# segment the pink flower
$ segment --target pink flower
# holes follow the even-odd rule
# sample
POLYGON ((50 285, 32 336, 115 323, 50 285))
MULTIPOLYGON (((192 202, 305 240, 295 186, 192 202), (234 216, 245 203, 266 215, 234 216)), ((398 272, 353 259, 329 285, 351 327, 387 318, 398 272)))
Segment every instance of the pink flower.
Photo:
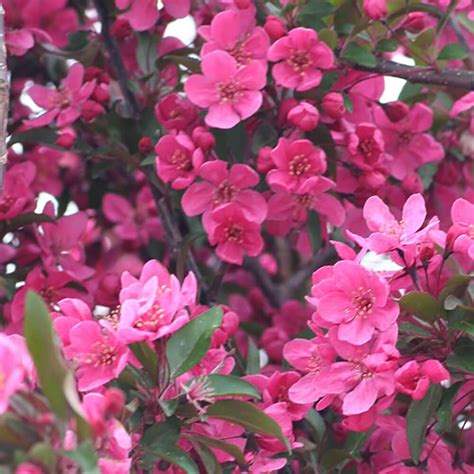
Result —
MULTIPOLYGON (((129 11, 122 16, 130 22, 130 24, 135 31, 144 31, 149 29, 155 25, 159 17, 159 12, 157 2, 153 0, 115 0, 115 4, 119 10, 126 10, 129 6, 131 7, 129 11)), ((191 0, 163 0, 164 7, 168 14, 176 18, 184 18, 189 12, 191 4, 191 0)))
POLYGON ((354 133, 350 134, 348 142, 347 148, 351 156, 351 160, 362 170, 370 171, 380 160, 384 153, 384 143, 381 131, 373 125, 368 123, 361 123, 356 126, 354 133))
POLYGON ((425 163, 440 161, 444 156, 444 150, 441 144, 436 141, 433 137, 426 132, 431 128, 433 120, 433 112, 429 107, 419 102, 402 118, 395 122, 391 121, 386 115, 382 108, 376 107, 374 111, 375 122, 382 132, 385 144, 386 153, 390 154, 392 158, 388 163, 392 176, 400 180, 404 179, 408 175, 412 173, 425 163))
POLYGON ((364 344, 373 337, 375 330, 384 331, 395 322, 399 314, 399 306, 389 298, 390 289, 386 281, 374 273, 367 270, 353 261, 340 261, 333 266, 331 275, 325 268, 316 272, 313 278, 314 285, 312 291, 317 295, 325 293, 316 303, 317 313, 322 320, 337 326, 337 334, 339 339, 357 345, 364 344), (318 272, 323 274, 319 280, 318 272))
POLYGON ((78 381, 78 389, 81 391, 88 391, 101 386, 119 376, 127 363, 129 353, 129 349, 122 343, 112 331, 102 327, 95 321, 82 321, 72 327, 69 336, 70 344, 63 349, 67 359, 74 360, 77 365, 76 374, 78 381))
MULTIPOLYGON (((470 92, 465 95, 456 101, 454 103, 449 114, 450 117, 454 117, 464 112, 468 111, 474 107, 474 92, 470 92)), ((474 113, 471 113, 470 127, 471 133, 474 133, 474 113)))
POLYGON ((286 221, 290 219, 297 223, 306 222, 308 211, 313 210, 326 217, 331 224, 338 226, 343 224, 345 216, 345 212, 343 207, 337 199, 326 192, 335 186, 335 183, 325 177, 319 176, 315 176, 306 180, 296 189, 292 192, 284 188, 278 189, 276 193, 269 198, 268 205, 268 220, 286 221))
POLYGON ((229 53, 222 51, 213 51, 202 58, 201 64, 203 75, 197 74, 190 76, 185 83, 185 91, 190 101, 202 108, 209 108, 204 121, 211 127, 227 129, 231 128, 241 121, 248 118, 258 111, 262 103, 262 94, 260 90, 266 85, 266 68, 258 61, 253 61, 239 69, 236 61, 229 53))
POLYGON ((75 298, 67 298, 60 301, 59 304, 61 311, 60 313, 52 313, 53 323, 54 321, 54 327, 64 346, 68 346, 71 342, 69 338, 71 329, 77 324, 82 321, 92 321, 93 317, 90 309, 82 300, 75 298))
POLYGON ((451 218, 454 225, 449 232, 454 234, 455 238, 453 247, 455 251, 463 253, 469 256, 469 258, 474 259, 474 204, 463 198, 458 198, 453 204, 451 210, 451 218))
MULTIPOLYGON (((138 280, 126 272, 122 276, 122 289, 120 293, 121 310, 117 328, 117 333, 121 339, 128 343, 145 340, 152 341, 177 331, 189 321, 189 315, 185 307, 195 304, 197 289, 197 283, 193 274, 189 273, 181 286, 175 275, 170 275, 166 269, 156 261, 152 260, 145 264, 138 280)), ((109 324, 104 321, 104 326, 109 324)))
POLYGON ((383 253, 408 245, 419 243, 423 241, 428 231, 437 226, 438 222, 438 218, 433 218, 423 230, 419 230, 422 226, 426 217, 426 209, 424 200, 421 194, 414 194, 409 197, 403 206, 402 219, 401 221, 396 220, 386 204, 377 196, 370 197, 366 202, 363 209, 363 214, 368 227, 372 232, 368 239, 364 240, 359 238, 350 232, 351 237, 356 237, 356 242, 378 253, 383 253))
POLYGON ((157 121, 168 131, 173 130, 179 131, 183 130, 189 125, 195 121, 198 115, 196 107, 185 97, 176 93, 172 93, 164 97, 154 108, 154 114, 157 121))
POLYGON ((298 140, 292 141, 286 138, 280 138, 276 147, 272 150, 271 157, 277 168, 269 172, 267 176, 267 182, 274 191, 280 188, 291 190, 297 189, 305 180, 318 174, 323 174, 326 170, 326 156, 323 150, 315 147, 309 140, 298 140))
POLYGON ((311 340, 301 339, 294 339, 287 343, 284 349, 284 358, 294 367, 305 374, 302 378, 294 383, 289 391, 289 398, 291 402, 299 404, 305 404, 312 403, 333 391, 332 380, 328 378, 330 366, 336 360, 336 353, 332 346, 322 335, 311 340))
POLYGON ((269 45, 269 39, 265 30, 261 27, 255 27, 255 21, 251 22, 247 21, 249 16, 239 11, 229 10, 217 14, 213 19, 210 25, 200 26, 199 33, 206 41, 201 50, 202 57, 213 51, 220 50, 226 51, 231 54, 240 67, 246 64, 253 60, 259 60, 266 64, 266 56, 269 45))
POLYGON ((247 219, 237 203, 230 203, 218 207, 212 213, 203 215, 203 224, 208 236, 209 241, 211 245, 216 245, 216 254, 224 261, 235 264, 241 265, 245 254, 249 256, 256 256, 261 253, 264 243, 260 233, 260 227, 257 223, 249 221, 247 219))
POLYGON ((363 8, 366 15, 371 19, 375 20, 379 20, 387 15, 387 9, 386 0, 363 0, 363 8))
POLYGON ((261 194, 248 188, 255 186, 259 183, 259 176, 250 166, 242 164, 235 164, 228 171, 226 162, 220 160, 205 162, 200 169, 199 174, 205 181, 192 184, 186 191, 182 199, 182 206, 185 213, 189 216, 193 216, 208 212, 221 205, 231 202, 235 202, 248 220, 261 224, 266 216, 267 207, 266 202, 261 194))
POLYGON ((25 368, 22 361, 22 353, 16 342, 15 338, 21 336, 7 336, 3 334, 0 334, 0 414, 2 414, 8 409, 10 397, 22 386, 25 375, 25 368))
POLYGON ((294 107, 288 112, 287 119, 290 124, 298 128, 303 131, 310 131, 314 129, 318 125, 319 119, 319 113, 316 107, 308 102, 302 101, 294 107))
POLYGON ((319 85, 323 75, 321 70, 333 68, 334 62, 334 55, 330 48, 324 43, 318 40, 318 36, 315 30, 307 28, 296 28, 289 31, 287 36, 279 39, 270 47, 267 57, 269 61, 278 62, 273 68, 272 74, 277 84, 282 86, 300 91, 308 90, 319 85))
POLYGON ((81 63, 76 63, 70 69, 67 76, 63 81, 59 89, 54 90, 40 85, 34 85, 27 91, 34 102, 47 111, 35 118, 23 122, 27 128, 42 127, 49 124, 56 119, 57 126, 62 128, 73 123, 80 117, 82 108, 87 99, 90 97, 95 87, 95 80, 84 83, 84 68, 81 63))
POLYGON ((155 147, 156 157, 155 163, 158 175, 163 182, 171 182, 173 189, 183 189, 193 182, 198 173, 200 167, 204 161, 204 156, 201 149, 196 148, 189 136, 182 132, 175 135, 166 135, 160 139, 155 147))
POLYGON ((438 360, 432 359, 426 361, 420 365, 415 361, 409 361, 401 367, 395 372, 396 387, 398 391, 411 396, 415 400, 419 400, 423 399, 431 383, 440 383, 445 381, 449 381, 450 377, 448 372, 438 360))

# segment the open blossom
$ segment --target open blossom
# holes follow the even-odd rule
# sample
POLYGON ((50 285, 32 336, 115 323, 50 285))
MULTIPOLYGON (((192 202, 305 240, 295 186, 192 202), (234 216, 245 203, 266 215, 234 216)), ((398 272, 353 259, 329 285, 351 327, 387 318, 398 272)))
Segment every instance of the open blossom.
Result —
POLYGON ((288 35, 277 40, 269 49, 267 57, 269 61, 278 62, 273 67, 272 74, 277 84, 282 86, 300 91, 308 90, 319 85, 323 76, 322 70, 331 68, 334 64, 334 55, 330 48, 324 43, 320 41, 315 30, 307 28, 296 28, 289 31, 288 35))
POLYGON ((96 321, 91 321, 86 320, 80 322, 72 327, 69 334, 70 344, 64 348, 64 352, 67 358, 74 361, 77 364, 76 375, 78 379, 78 388, 82 391, 88 391, 101 386, 113 379, 117 378, 125 367, 129 354, 129 350, 125 344, 117 338, 113 332, 100 326, 96 321))
POLYGON ((202 59, 201 65, 203 73, 190 76, 185 83, 185 91, 190 101, 202 108, 209 108, 204 121, 211 127, 227 129, 231 128, 241 121, 251 116, 259 110, 263 100, 261 90, 266 85, 266 67, 258 61, 253 61, 239 69, 237 61, 227 52, 218 50, 205 55, 202 59))
POLYGON ((221 12, 214 17, 210 25, 200 26, 199 33, 206 41, 201 50, 201 57, 215 50, 224 50, 231 54, 240 66, 248 64, 251 60, 261 60, 265 65, 267 51, 270 45, 268 35, 262 27, 256 27, 254 22, 248 22, 248 15, 239 11, 231 10, 221 12))
POLYGON ((431 359, 420 364, 416 361, 411 361, 406 363, 395 372, 395 377, 397 390, 405 394, 410 395, 415 400, 419 400, 423 399, 431 383, 440 383, 445 381, 449 381, 450 377, 448 372, 438 360, 431 359))
POLYGON ((438 218, 432 218, 426 227, 422 230, 420 230, 426 218, 426 211, 425 202, 421 194, 413 194, 408 198, 403 207, 402 216, 402 220, 398 221, 391 212, 387 205, 377 196, 371 196, 366 202, 363 209, 363 214, 368 227, 372 232, 368 239, 363 239, 353 233, 347 232, 357 243, 378 253, 384 253, 405 246, 423 242, 428 231, 436 227, 438 223, 438 218))
POLYGON ((424 164, 426 163, 440 161, 444 156, 444 150, 441 144, 434 139, 430 134, 426 133, 432 127, 433 117, 433 111, 427 106, 421 103, 417 103, 413 107, 406 115, 397 121, 393 121, 388 118, 382 108, 377 107, 374 111, 375 122, 382 132, 386 151, 393 158, 387 162, 391 174, 396 178, 401 180, 424 164))
POLYGON ((339 339, 357 345, 366 343, 373 337, 375 330, 384 331, 396 321, 399 313, 399 307, 389 296, 390 289, 386 281, 374 273, 367 270, 360 265, 352 261, 340 261, 334 265, 331 272, 326 268, 316 271, 313 277, 312 293, 316 296, 312 301, 316 306, 318 316, 325 322, 337 326, 337 335, 339 339))
POLYGON ((175 135, 166 135, 160 139, 155 147, 156 157, 155 163, 158 175, 162 181, 172 184, 173 189, 183 189, 193 182, 205 158, 201 149, 196 147, 188 135, 182 132, 175 135))
MULTIPOLYGON (((152 341, 175 332, 189 321, 189 314, 185 307, 195 305, 197 287, 197 283, 193 274, 189 273, 181 285, 176 277, 172 275, 156 260, 151 260, 144 265, 139 280, 126 272, 122 276, 122 289, 120 293, 120 301, 121 305, 119 319, 114 325, 120 338, 128 343, 145 340, 152 341)), ((104 325, 109 326, 108 321, 104 321, 104 325)))
POLYGON ((62 128, 75 122, 81 115, 82 108, 87 100, 93 92, 95 87, 95 80, 84 83, 84 68, 80 63, 76 63, 70 69, 66 77, 63 81, 59 89, 53 89, 40 85, 34 85, 28 90, 28 94, 36 104, 46 110, 46 112, 35 118, 23 122, 27 128, 41 127, 49 124, 56 119, 57 126, 62 128))
POLYGON ((294 190, 307 179, 316 175, 326 172, 326 156, 323 150, 314 146, 310 141, 305 139, 292 141, 286 138, 280 138, 276 147, 272 149, 271 157, 277 168, 270 171, 267 176, 267 182, 272 189, 284 188, 290 190, 294 190))
POLYGON ((370 171, 382 159, 384 152, 384 143, 381 131, 374 125, 367 123, 362 123, 357 125, 354 132, 349 135, 347 147, 352 162, 362 170, 370 171))
MULTIPOLYGON (((118 9, 123 10, 130 8, 123 16, 125 18, 129 21, 132 28, 138 31, 146 31, 155 25, 159 17, 159 12, 157 2, 153 0, 114 0, 118 9)), ((175 18, 184 18, 189 12, 191 4, 191 0, 164 0, 162 2, 167 13, 175 18)))
POLYGON ((271 196, 268 202, 269 211, 268 216, 268 220, 285 221, 292 220, 296 222, 306 222, 308 211, 313 210, 326 217, 330 223, 336 226, 340 226, 344 222, 345 212, 343 207, 339 201, 333 196, 327 193, 331 188, 335 187, 335 183, 325 177, 319 176, 314 176, 303 182, 298 188, 293 191, 283 188, 279 188, 275 194, 271 196))
POLYGON ((453 248, 456 252, 460 252, 465 254, 474 260, 474 204, 463 198, 458 198, 453 204, 451 211, 451 217, 453 224, 450 231, 455 237, 453 248))
POLYGON ((248 220, 262 223, 266 216, 266 210, 267 206, 265 200, 261 194, 248 188, 258 185, 259 176, 250 166, 242 164, 235 164, 228 170, 228 163, 220 160, 215 160, 203 164, 198 173, 204 181, 192 184, 186 191, 182 199, 183 211, 190 216, 195 216, 209 211, 225 203, 235 202, 248 220))
POLYGON ((208 236, 210 244, 216 246, 216 254, 224 261, 235 264, 241 265, 243 260, 244 255, 253 256, 259 255, 263 249, 264 243, 260 232, 260 228, 259 224, 248 220, 237 203, 230 203, 225 205, 220 206, 210 213, 203 216, 203 224, 208 236))

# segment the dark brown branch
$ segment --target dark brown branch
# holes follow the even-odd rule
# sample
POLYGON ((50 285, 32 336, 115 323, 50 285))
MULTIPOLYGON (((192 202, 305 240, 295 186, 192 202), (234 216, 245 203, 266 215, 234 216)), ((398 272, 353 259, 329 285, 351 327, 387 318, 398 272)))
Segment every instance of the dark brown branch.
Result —
POLYGON ((271 305, 276 308, 280 307, 284 300, 280 297, 279 286, 272 281, 269 275, 261 266, 257 258, 246 258, 244 261, 243 267, 247 270, 254 275, 258 286, 259 286, 271 305))
POLYGON ((111 18, 108 11, 106 3, 104 0, 94 0, 94 4, 98 14, 99 19, 101 23, 101 33, 103 37, 105 45, 116 73, 118 82, 123 95, 129 113, 132 118, 138 118, 140 114, 139 106, 134 95, 128 85, 127 73, 124 66, 118 46, 110 32, 111 18))
POLYGON ((382 59, 378 59, 376 67, 369 67, 358 65, 352 66, 358 69, 373 73, 380 74, 402 78, 410 82, 419 83, 452 87, 469 90, 474 90, 474 71, 470 71, 461 69, 446 69, 442 71, 437 71, 430 67, 425 67, 409 66, 382 59))

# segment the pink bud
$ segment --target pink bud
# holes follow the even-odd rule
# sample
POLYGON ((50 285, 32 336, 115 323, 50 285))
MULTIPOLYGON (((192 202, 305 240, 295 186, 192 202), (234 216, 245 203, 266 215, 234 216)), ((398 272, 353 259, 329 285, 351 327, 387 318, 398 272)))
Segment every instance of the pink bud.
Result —
POLYGON ((117 18, 111 27, 110 31, 112 36, 117 39, 121 40, 127 38, 133 34, 133 30, 128 21, 124 18, 117 18))
POLYGON ((346 112, 344 104, 343 96, 339 93, 332 92, 328 94, 323 98, 322 103, 322 108, 325 113, 330 117, 334 119, 339 119, 343 117, 346 112))
POLYGON ((203 127, 196 127, 192 133, 192 138, 195 144, 199 147, 204 151, 208 151, 215 146, 215 139, 214 135, 203 127))
POLYGON ((110 96, 108 89, 108 86, 104 84, 100 84, 95 87, 92 97, 98 102, 104 104, 108 103, 110 96))
POLYGON ((422 365, 422 372, 427 375, 431 382, 436 383, 440 383, 445 381, 449 381, 450 378, 449 373, 439 361, 434 359, 426 360, 422 365))
POLYGON ((265 23, 264 28, 271 40, 275 41, 282 37, 286 34, 287 30, 284 21, 280 18, 276 16, 268 16, 265 23))
POLYGON ((392 122, 398 122, 406 116, 409 111, 409 106, 401 101, 393 101, 395 102, 390 102, 384 105, 383 108, 386 114, 392 122))
POLYGON ((271 153, 272 149, 269 147, 263 147, 258 151, 257 160, 257 171, 261 173, 265 173, 269 171, 275 167, 274 163, 271 157, 271 153))
POLYGON ((138 145, 138 147, 139 151, 143 154, 147 154, 151 152, 153 150, 154 146, 152 140, 148 137, 143 137, 139 140, 138 145))
POLYGON ((125 402, 125 397, 122 391, 116 388, 109 388, 105 393, 105 398, 106 406, 105 411, 113 416, 119 416, 124 406, 125 402))
POLYGON ((63 129, 62 131, 61 129, 59 136, 56 140, 55 144, 64 148, 69 149, 73 146, 76 140, 76 134, 74 130, 72 129, 63 129))
POLYGON ((92 100, 87 100, 83 105, 81 112, 81 117, 87 122, 94 120, 98 116, 106 112, 105 111, 104 108, 98 103, 92 100))
POLYGON ((379 171, 374 170, 363 174, 360 178, 360 181, 363 187, 367 188, 374 191, 380 189, 386 181, 386 176, 379 171))
POLYGON ((414 173, 409 175, 402 181, 401 186, 403 190, 409 194, 422 193, 423 191, 423 184, 418 174, 414 173))
POLYGON ((434 248, 432 244, 422 244, 422 245, 419 252, 419 257, 422 262, 428 262, 433 256, 435 252, 434 248))
POLYGON ((319 113, 316 107, 306 101, 302 101, 302 102, 291 109, 288 114, 287 119, 289 123, 300 129, 304 131, 309 131, 315 129, 319 121, 319 113))
POLYGON ((371 19, 376 20, 383 18, 387 15, 387 11, 386 0, 363 0, 363 6, 365 14, 371 19))
POLYGON ((234 2, 237 8, 240 9, 245 9, 249 8, 252 2, 251 0, 234 0, 234 2))

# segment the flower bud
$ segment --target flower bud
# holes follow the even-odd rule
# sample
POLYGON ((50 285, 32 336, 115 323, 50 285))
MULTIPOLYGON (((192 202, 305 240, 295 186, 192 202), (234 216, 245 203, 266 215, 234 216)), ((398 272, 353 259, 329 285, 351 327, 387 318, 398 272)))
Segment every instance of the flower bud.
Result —
POLYGON ((274 163, 271 156, 271 148, 267 146, 268 147, 263 147, 258 151, 257 160, 257 171, 261 173, 266 173, 275 167, 274 163))
POLYGON ((395 101, 387 103, 383 107, 386 114, 392 122, 398 122, 406 116, 409 111, 409 106, 401 101, 395 101))
POLYGON ((103 104, 107 104, 110 98, 110 95, 108 90, 108 86, 103 84, 101 84, 96 86, 92 95, 93 99, 94 99, 98 102, 103 104))
POLYGON ((422 244, 419 253, 419 257, 421 262, 424 263, 429 262, 434 255, 435 252, 434 247, 432 244, 422 244))
POLYGON ((119 40, 122 40, 132 35, 133 34, 133 30, 128 21, 124 18, 117 18, 111 26, 110 32, 113 37, 119 40))
POLYGON ((321 106, 324 112, 330 117, 334 119, 339 119, 343 117, 346 112, 344 104, 343 96, 339 93, 332 92, 328 94, 323 98, 321 106))
POLYGON ((386 176, 380 171, 373 170, 363 174, 360 178, 360 182, 363 187, 371 190, 375 191, 381 188, 385 184, 386 180, 386 176))
POLYGON ((192 138, 195 144, 204 151, 207 151, 211 149, 215 146, 215 139, 214 135, 203 127, 196 127, 192 133, 192 138))
POLYGON ((370 19, 377 20, 384 18, 387 14, 387 9, 386 0, 363 0, 363 8, 365 13, 370 19))
POLYGON ((313 105, 306 101, 302 101, 297 105, 290 110, 287 117, 288 122, 301 130, 306 131, 310 131, 314 129, 317 125, 319 121, 319 113, 317 109, 313 105))
POLYGON ((145 155, 149 153, 153 150, 154 146, 152 140, 148 137, 143 137, 139 140, 138 144, 138 148, 141 153, 145 155))
POLYGON ((122 391, 116 388, 109 388, 105 393, 105 409, 106 413, 116 417, 120 415, 124 406, 125 402, 125 397, 122 391))
POLYGON ((56 140, 55 144, 64 148, 69 149, 73 146, 76 140, 76 134, 74 130, 69 128, 60 131, 58 138, 56 140))
POLYGON ((423 191, 423 184, 419 175, 415 173, 409 175, 402 181, 401 186, 403 190, 409 194, 422 193, 423 191))
POLYGON ((267 16, 264 26, 265 30, 272 41, 275 41, 282 37, 287 33, 287 29, 285 24, 283 20, 276 16, 267 16))
POLYGON ((251 0, 234 0, 234 2, 237 8, 240 9, 245 9, 249 8, 252 2, 251 0))
POLYGON ((92 100, 87 100, 83 105, 81 112, 81 117, 87 122, 94 120, 98 116, 105 113, 104 108, 98 103, 92 100))

